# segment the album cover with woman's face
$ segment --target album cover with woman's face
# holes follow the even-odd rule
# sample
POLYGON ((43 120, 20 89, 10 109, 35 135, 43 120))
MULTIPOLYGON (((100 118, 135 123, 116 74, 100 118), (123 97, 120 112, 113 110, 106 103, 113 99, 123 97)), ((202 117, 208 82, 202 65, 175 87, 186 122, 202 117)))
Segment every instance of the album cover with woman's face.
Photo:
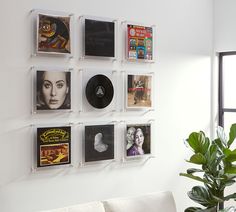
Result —
POLYGON ((85 19, 85 56, 93 56, 110 57, 114 57, 115 55, 115 23, 110 21, 105 21, 90 19, 85 19))
POLYGON ((128 44, 127 49, 128 53, 127 56, 129 60, 135 60, 139 59, 144 60, 149 60, 149 61, 153 60, 153 31, 152 27, 148 27, 137 25, 128 24, 127 27, 127 36, 128 44))
POLYGON ((36 92, 35 96, 36 102, 36 110, 38 111, 49 110, 67 110, 71 109, 71 72, 67 71, 53 71, 37 70, 36 73, 36 92))
POLYGON ((91 126, 85 126, 85 162, 108 160, 114 159, 114 125, 95 125, 91 126))
POLYGON ((149 124, 130 124, 126 126, 126 136, 125 143, 126 155, 127 157, 138 156, 149 154, 151 153, 151 125, 149 124))
POLYGON ((37 21, 37 52, 42 53, 53 53, 66 54, 70 54, 71 52, 71 48, 70 27, 70 16, 58 16, 42 14, 38 14, 37 21))
POLYGON ((152 107, 152 89, 151 91, 152 85, 152 76, 150 75, 134 75, 129 74, 128 76, 127 74, 127 98, 126 100, 128 109, 129 108, 148 108, 152 107))
POLYGON ((47 127, 37 128, 37 167, 55 166, 58 165, 70 164, 71 162, 71 127, 69 126, 64 126, 60 127, 47 127))

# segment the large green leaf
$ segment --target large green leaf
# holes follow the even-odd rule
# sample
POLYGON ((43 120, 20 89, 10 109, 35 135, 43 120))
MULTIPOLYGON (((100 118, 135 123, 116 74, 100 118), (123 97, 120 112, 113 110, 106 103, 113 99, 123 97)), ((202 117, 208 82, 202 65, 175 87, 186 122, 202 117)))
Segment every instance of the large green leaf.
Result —
POLYGON ((226 145, 225 147, 219 138, 218 138, 214 140, 213 141, 212 143, 216 144, 219 148, 222 152, 226 147, 226 145))
POLYGON ((189 207, 185 209, 184 212, 200 212, 203 210, 201 208, 197 207, 189 207))
POLYGON ((201 138, 200 133, 194 132, 190 134, 188 140, 187 140, 190 146, 191 146, 195 153, 196 153, 200 152, 201 148, 200 146, 201 140, 200 140, 201 138))
POLYGON ((189 169, 187 169, 187 173, 190 174, 192 174, 198 172, 203 172, 205 171, 201 169, 191 168, 189 169))
POLYGON ((236 193, 232 193, 234 194, 231 194, 227 196, 224 197, 224 200, 227 201, 231 199, 232 199, 236 200, 236 193))
POLYGON ((190 134, 188 139, 187 140, 187 141, 192 148, 195 153, 200 153, 205 154, 207 152, 209 145, 209 139, 205 137, 205 135, 202 131, 198 132, 200 133, 194 132, 190 134))
POLYGON ((216 131, 217 133, 218 138, 219 138, 224 146, 227 146, 228 139, 224 131, 223 127, 219 126, 218 126, 216 131))
POLYGON ((230 174, 236 174, 236 166, 229 163, 225 166, 225 173, 230 174))
POLYGON ((214 207, 204 209, 197 207, 190 207, 184 210, 186 211, 183 212, 216 212, 216 208, 214 207))
POLYGON ((229 148, 235 139, 236 137, 236 124, 232 124, 230 129, 229 138, 228 144, 227 142, 227 144, 229 148))
POLYGON ((236 150, 231 151, 231 150, 227 148, 227 149, 224 150, 225 156, 226 154, 225 161, 228 162, 235 162, 236 160, 236 150))
POLYGON ((200 182, 207 183, 209 182, 205 180, 200 177, 192 175, 193 174, 180 173, 180 176, 184 176, 189 178, 192 179, 199 181, 200 182))
POLYGON ((188 192, 188 194, 189 198, 198 203, 204 206, 209 208, 215 206, 217 203, 217 201, 213 198, 212 197, 208 190, 204 187, 200 186, 196 186, 194 187, 193 187, 191 191, 188 192))
POLYGON ((206 159, 204 155, 200 153, 195 153, 197 154, 192 155, 189 161, 188 162, 201 165, 206 164, 206 159))
POLYGON ((202 145, 202 153, 205 154, 207 152, 210 145, 210 141, 208 137, 205 137, 205 140, 202 145))

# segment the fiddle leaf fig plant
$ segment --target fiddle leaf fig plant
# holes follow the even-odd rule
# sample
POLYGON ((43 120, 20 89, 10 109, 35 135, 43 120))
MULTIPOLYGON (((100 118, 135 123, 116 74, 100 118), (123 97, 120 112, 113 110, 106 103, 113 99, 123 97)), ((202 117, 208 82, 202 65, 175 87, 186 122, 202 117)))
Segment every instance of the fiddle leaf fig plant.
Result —
POLYGON ((220 125, 217 129, 217 138, 211 141, 202 131, 198 132, 192 132, 186 141, 189 147, 193 151, 193 155, 186 161, 197 166, 197 168, 190 168, 186 170, 186 173, 180 173, 180 175, 194 180, 199 182, 203 185, 199 186, 199 185, 193 187, 188 193, 189 198, 195 202, 201 205, 201 207, 188 207, 184 212, 236 212, 236 207, 224 208, 224 202, 232 199, 236 200, 236 193, 225 195, 224 191, 227 186, 231 186, 235 183, 236 175, 236 149, 230 148, 235 141, 236 135, 236 124, 233 124, 230 129, 230 132, 228 138, 223 129, 220 125))

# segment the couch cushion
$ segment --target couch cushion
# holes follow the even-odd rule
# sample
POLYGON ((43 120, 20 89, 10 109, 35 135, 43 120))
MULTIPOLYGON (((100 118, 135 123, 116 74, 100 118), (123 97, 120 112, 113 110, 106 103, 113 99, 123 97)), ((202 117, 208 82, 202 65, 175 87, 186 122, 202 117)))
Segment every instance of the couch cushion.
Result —
POLYGON ((97 202, 82 203, 84 204, 73 205, 68 207, 55 209, 51 210, 43 211, 40 212, 105 212, 103 205, 101 202, 95 201, 97 202))
POLYGON ((121 198, 111 199, 104 201, 103 201, 105 209, 106 212, 176 212, 176 208, 173 196, 171 192, 161 192, 159 193, 152 193, 144 195, 142 195, 134 197, 121 198))
POLYGON ((67 212, 67 208, 60 208, 56 209, 48 210, 40 211, 41 212, 67 212))
POLYGON ((105 212, 103 205, 101 202, 92 202, 88 203, 80 204, 68 207, 68 211, 66 212, 105 212))

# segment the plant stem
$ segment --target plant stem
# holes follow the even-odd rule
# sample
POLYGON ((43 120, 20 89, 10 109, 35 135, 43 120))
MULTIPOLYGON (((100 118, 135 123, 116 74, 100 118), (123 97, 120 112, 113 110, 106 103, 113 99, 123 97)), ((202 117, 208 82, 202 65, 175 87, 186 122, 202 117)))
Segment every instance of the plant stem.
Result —
POLYGON ((220 202, 222 203, 219 203, 219 209, 224 209, 224 202, 220 202))

